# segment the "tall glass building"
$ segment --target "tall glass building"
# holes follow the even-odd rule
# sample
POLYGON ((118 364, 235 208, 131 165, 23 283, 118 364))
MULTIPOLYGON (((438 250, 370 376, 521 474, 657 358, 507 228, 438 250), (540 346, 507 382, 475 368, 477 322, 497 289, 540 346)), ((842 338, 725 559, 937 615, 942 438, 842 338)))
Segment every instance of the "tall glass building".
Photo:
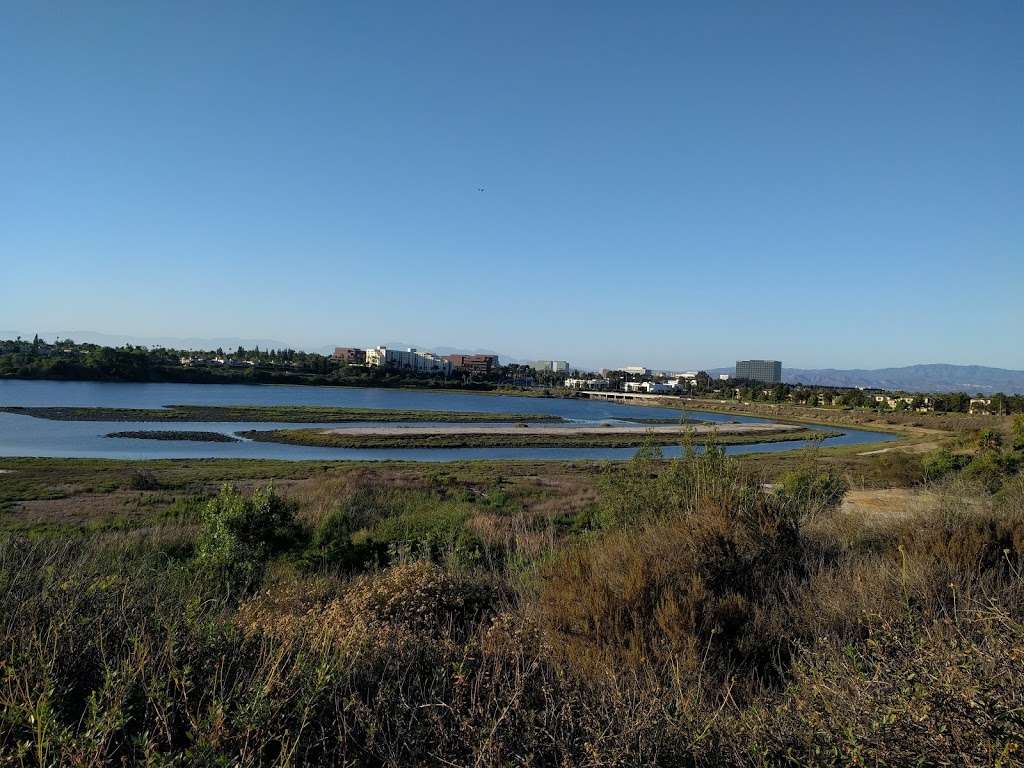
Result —
POLYGON ((781 382, 782 365, 780 361, 766 360, 748 360, 736 362, 735 378, 770 384, 777 384, 781 382))

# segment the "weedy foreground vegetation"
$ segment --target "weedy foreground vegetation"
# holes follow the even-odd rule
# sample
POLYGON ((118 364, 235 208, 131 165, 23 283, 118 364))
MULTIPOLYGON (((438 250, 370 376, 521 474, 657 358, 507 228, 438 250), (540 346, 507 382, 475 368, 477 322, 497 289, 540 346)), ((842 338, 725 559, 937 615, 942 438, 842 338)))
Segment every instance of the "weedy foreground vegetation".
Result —
POLYGON ((666 462, 651 451, 603 471, 595 499, 567 513, 527 516, 498 485, 475 491, 434 469, 423 481, 383 485, 358 474, 320 479, 289 495, 270 485, 246 490, 227 485, 212 497, 179 501, 161 524, 89 535, 11 533, 0 539, 0 762, 11 765, 631 766, 636 765, 1017 765, 1024 756, 1024 427, 1014 436, 986 434, 913 460, 936 502, 925 512, 867 520, 841 511, 849 479, 811 455, 767 485, 757 463, 732 460, 715 447, 666 462))

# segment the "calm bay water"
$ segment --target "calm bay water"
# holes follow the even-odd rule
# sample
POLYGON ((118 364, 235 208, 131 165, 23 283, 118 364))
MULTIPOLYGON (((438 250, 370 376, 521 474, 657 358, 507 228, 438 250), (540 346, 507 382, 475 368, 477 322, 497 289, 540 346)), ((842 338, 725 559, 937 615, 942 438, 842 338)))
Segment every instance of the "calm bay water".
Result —
MULTIPOLYGON (((465 411, 556 415, 573 421, 592 422, 634 418, 681 417, 680 410, 595 401, 410 390, 328 387, 110 383, 0 380, 0 406, 65 406, 133 408, 154 408, 170 405, 298 405, 438 411, 465 411)), ((449 449, 345 449, 252 442, 216 443, 105 438, 108 432, 174 429, 232 433, 250 429, 335 427, 339 424, 220 423, 86 422, 57 421, 0 413, 0 456, 115 458, 119 459, 208 458, 311 459, 448 461, 474 459, 627 459, 636 452, 636 448, 483 448, 449 449)), ((873 443, 894 439, 892 434, 847 429, 842 436, 826 439, 825 445, 873 443)), ((806 445, 803 441, 728 446, 727 453, 791 450, 806 445)), ((768 420, 689 410, 687 417, 718 423, 763 422, 768 420)), ((679 447, 663 448, 665 456, 679 455, 679 447)))

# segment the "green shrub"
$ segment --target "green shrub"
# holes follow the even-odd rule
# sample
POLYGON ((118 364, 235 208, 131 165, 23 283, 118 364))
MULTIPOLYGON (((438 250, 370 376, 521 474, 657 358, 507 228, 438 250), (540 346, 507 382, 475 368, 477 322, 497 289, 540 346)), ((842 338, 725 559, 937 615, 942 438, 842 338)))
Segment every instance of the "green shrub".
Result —
POLYGON ((823 471, 808 467, 786 473, 780 478, 779 487, 776 492, 779 497, 791 505, 802 514, 807 514, 834 509, 839 506, 848 489, 848 483, 841 476, 830 470, 823 471))
POLYGON ((197 496, 176 498, 170 506, 160 514, 162 521, 186 525, 199 523, 202 519, 203 513, 208 500, 197 496))
POLYGON ((994 450, 985 450, 974 457, 966 466, 963 474, 968 478, 976 482, 991 493, 998 492, 1008 474, 1012 473, 1014 468, 1012 459, 1004 456, 994 450))
POLYGON ((207 503, 202 513, 201 530, 197 544, 197 559, 202 565, 244 580, 257 577, 268 559, 295 546, 300 538, 300 531, 296 522, 294 506, 276 494, 272 487, 256 490, 248 497, 230 485, 224 485, 218 495, 207 503))
POLYGON ((341 507, 328 514, 314 530, 309 549, 306 554, 306 564, 338 570, 351 570, 365 566, 373 557, 373 549, 364 542, 355 543, 352 536, 358 531, 347 508, 341 507))
POLYGON ((444 554, 453 555, 464 561, 474 560, 480 552, 480 542, 465 526, 473 510, 467 505, 458 501, 442 500, 426 494, 408 492, 403 500, 403 508, 395 514, 379 520, 370 530, 370 537, 375 544, 387 551, 402 550, 413 551, 436 558, 444 554))
POLYGON ((878 481, 885 486, 908 486, 918 484, 924 480, 924 474, 919 459, 902 451, 890 450, 877 456, 875 460, 878 481))
POLYGON ((969 461, 969 457, 952 453, 948 448, 940 448, 925 455, 922 459, 922 464, 925 480, 933 482, 962 469, 969 461))
POLYGON ((699 454, 689 445, 680 459, 668 462, 662 462, 660 448, 648 446, 640 449, 626 465, 610 465, 600 480, 600 501, 595 520, 601 528, 614 529, 670 515, 694 512, 700 506, 730 507, 742 502, 743 497, 755 489, 741 474, 738 463, 728 458, 723 449, 710 440, 699 454))

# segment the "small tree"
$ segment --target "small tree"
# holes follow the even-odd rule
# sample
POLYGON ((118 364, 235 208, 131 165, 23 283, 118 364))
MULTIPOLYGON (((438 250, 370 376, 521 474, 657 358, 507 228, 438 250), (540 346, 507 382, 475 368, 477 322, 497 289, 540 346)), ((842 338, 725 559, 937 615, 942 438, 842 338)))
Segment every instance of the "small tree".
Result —
POLYGON ((248 581, 259 577, 268 558, 293 546, 298 538, 298 527, 295 520, 294 507, 275 493, 272 486, 254 491, 251 496, 245 496, 233 486, 225 484, 217 497, 208 502, 203 511, 201 523, 202 528, 197 547, 197 559, 204 565, 224 573, 233 579, 248 581))
POLYGON ((840 505, 849 487, 844 478, 831 470, 822 471, 810 466, 788 472, 781 478, 777 492, 780 497, 800 511, 803 515, 834 509, 840 505))

